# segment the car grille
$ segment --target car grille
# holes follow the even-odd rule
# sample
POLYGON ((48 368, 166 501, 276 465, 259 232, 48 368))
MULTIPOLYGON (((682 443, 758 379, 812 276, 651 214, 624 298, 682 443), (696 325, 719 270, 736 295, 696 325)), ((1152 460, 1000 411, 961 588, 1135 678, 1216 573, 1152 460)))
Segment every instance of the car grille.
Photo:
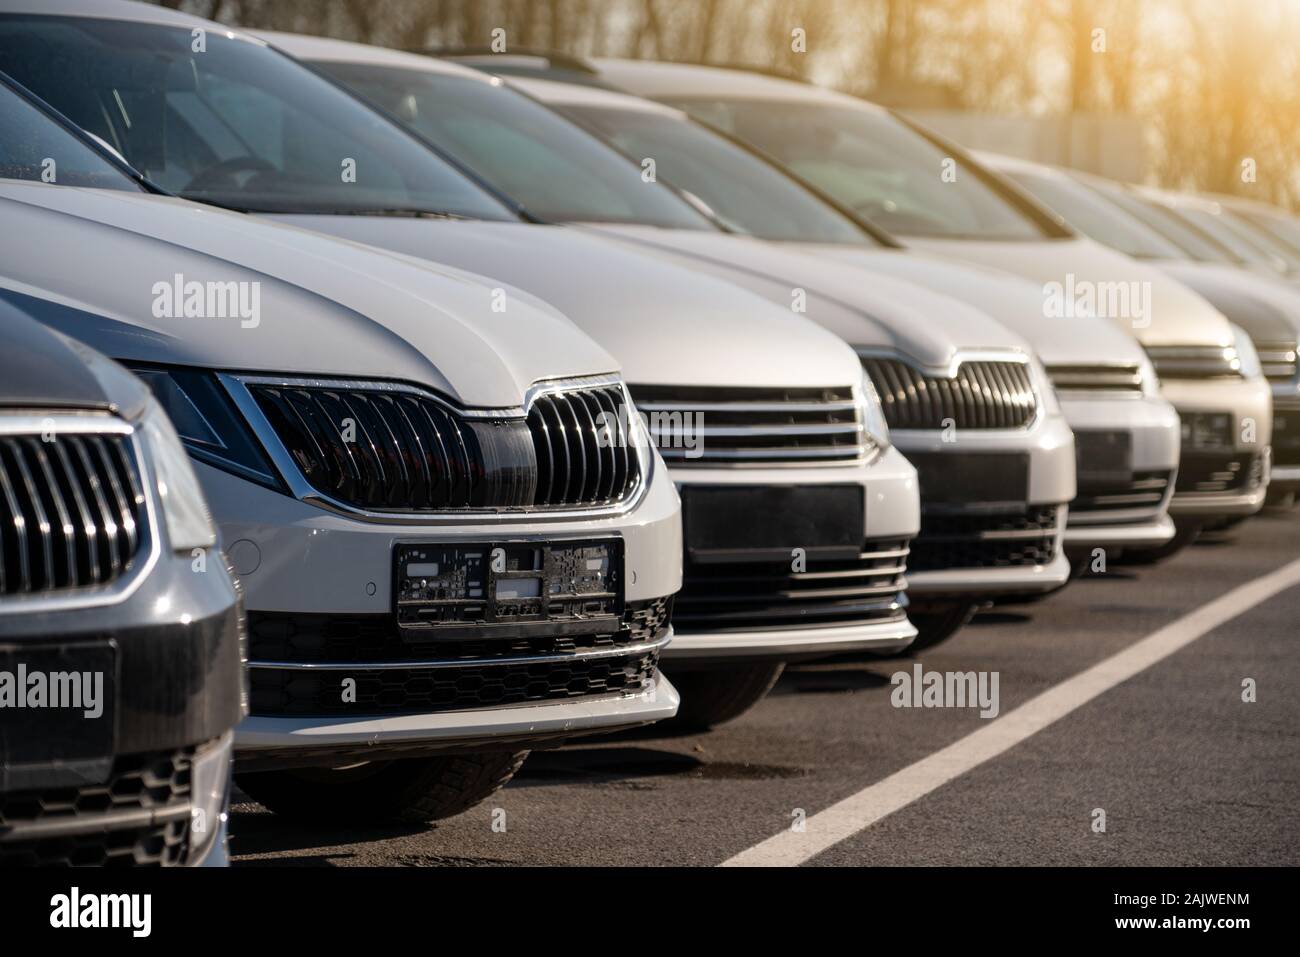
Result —
POLYGON ((1160 378, 1191 378, 1195 379, 1224 377, 1241 378, 1241 365, 1236 349, 1231 347, 1169 345, 1171 346, 1146 346, 1146 351, 1160 378))
POLYGON ((1022 567, 1048 564, 1055 558, 1058 545, 1058 506, 1031 507, 1026 510, 990 513, 959 514, 923 511, 920 534, 913 540, 908 565, 909 572, 934 571, 968 568, 1022 567))
POLYGON ((646 420, 651 437, 665 461, 676 466, 721 466, 799 464, 839 464, 863 459, 875 448, 863 427, 860 408, 851 387, 822 389, 812 388, 769 389, 713 387, 635 386, 630 388, 637 407, 646 420))
POLYGON ((175 751, 116 757, 107 781, 101 784, 0 793, 0 866, 177 866, 185 863, 189 845, 192 748, 175 751))
POLYGON ((1253 453, 1239 453, 1227 451, 1218 453, 1210 452, 1184 452, 1181 457, 1175 492, 1179 494, 1216 493, 1246 491, 1258 487, 1263 479, 1263 461, 1261 456, 1253 453))
POLYGON ((1110 483, 1080 483, 1079 493, 1070 506, 1069 519, 1081 518, 1092 514, 1136 510, 1158 510, 1170 489, 1171 471, 1139 471, 1134 473, 1130 481, 1110 483))
POLYGON ((343 616, 249 612, 251 711, 263 715, 432 713, 638 691, 648 687, 657 666, 659 649, 644 646, 664 639, 671 611, 671 598, 626 603, 620 630, 610 634, 556 636, 541 628, 538 635, 504 639, 407 641, 401 637, 393 615, 343 616), (356 702, 342 703, 340 692, 342 678, 356 679, 356 702), (292 665, 358 663, 355 667, 310 670, 292 665))
POLYGON ((411 390, 365 386, 246 383, 248 390, 310 485, 337 501, 368 510, 409 512, 540 507, 609 507, 632 497, 641 479, 640 457, 626 431, 625 392, 619 383, 543 392, 533 402, 526 419, 467 416, 429 395, 411 390))
POLYGON ((527 420, 532 436, 537 462, 537 485, 534 504, 540 506, 614 503, 630 497, 639 480, 639 458, 628 431, 629 404, 621 385, 541 394, 533 403, 527 420))
POLYGON ((906 540, 868 541, 857 558, 846 561, 808 561, 804 571, 792 571, 790 560, 772 563, 698 563, 687 560, 683 573, 683 589, 678 595, 673 616, 674 627, 683 632, 696 631, 757 630, 777 628, 829 626, 892 620, 902 617, 908 544, 906 540))
POLYGON ((1037 402, 1027 362, 971 361, 962 363, 954 377, 926 375, 901 360, 864 357, 862 363, 880 396, 886 419, 891 429, 936 430, 946 428, 971 429, 1010 429, 1027 427, 1036 417, 1037 402))
POLYGON ((1297 374, 1297 343, 1293 341, 1259 342, 1254 343, 1265 376, 1270 382, 1286 384, 1293 381, 1297 374))
POLYGON ((129 438, 120 434, 60 433, 56 426, 48 442, 40 434, 0 436, 0 596, 33 594, 98 585, 111 581, 129 568, 141 545, 145 502, 129 438))
POLYGON ((1287 467, 1300 466, 1300 407, 1291 407, 1275 406, 1274 410, 1272 443, 1275 465, 1287 467))
POLYGON ((1119 393, 1131 395, 1141 395, 1143 386, 1141 369, 1137 364, 1093 365, 1056 365, 1048 367, 1048 373, 1054 387, 1061 391, 1077 391, 1119 393))

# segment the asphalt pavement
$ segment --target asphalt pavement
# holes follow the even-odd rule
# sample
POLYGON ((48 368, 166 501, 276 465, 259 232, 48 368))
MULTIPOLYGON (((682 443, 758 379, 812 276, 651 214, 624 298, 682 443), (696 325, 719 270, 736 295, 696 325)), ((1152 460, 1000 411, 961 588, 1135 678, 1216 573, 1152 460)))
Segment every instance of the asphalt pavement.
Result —
POLYGON ((231 850, 236 865, 716 865, 794 827, 816 828, 835 814, 848 835, 800 862, 812 865, 971 864, 1050 865, 1293 865, 1300 862, 1300 587, 1285 588, 1097 695, 1003 751, 947 778, 860 830, 836 803, 934 764, 936 754, 964 753, 966 736, 1013 716, 1017 707, 1142 641, 1197 609, 1300 558, 1300 510, 1267 511, 1233 530, 1203 540, 1162 565, 1141 567, 1110 564, 1105 574, 1084 577, 1044 602, 987 610, 954 639, 913 659, 817 662, 790 667, 772 694, 743 718, 707 734, 675 734, 660 727, 532 754, 514 782, 483 805, 432 827, 297 826, 242 798, 232 809, 231 850), (895 708, 891 676, 919 662, 924 672, 998 674, 998 718, 981 718, 978 708, 895 708), (1255 701, 1243 701, 1246 684, 1253 684, 1255 701))

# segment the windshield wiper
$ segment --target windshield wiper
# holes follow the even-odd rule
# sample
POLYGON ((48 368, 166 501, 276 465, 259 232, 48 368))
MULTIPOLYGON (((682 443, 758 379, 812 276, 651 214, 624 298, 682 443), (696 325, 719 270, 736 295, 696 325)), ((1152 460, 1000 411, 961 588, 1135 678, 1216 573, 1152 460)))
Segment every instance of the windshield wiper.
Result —
POLYGON ((401 207, 340 207, 338 208, 303 208, 281 211, 307 215, 373 216, 419 218, 466 221, 472 218, 464 214, 442 210, 401 207))

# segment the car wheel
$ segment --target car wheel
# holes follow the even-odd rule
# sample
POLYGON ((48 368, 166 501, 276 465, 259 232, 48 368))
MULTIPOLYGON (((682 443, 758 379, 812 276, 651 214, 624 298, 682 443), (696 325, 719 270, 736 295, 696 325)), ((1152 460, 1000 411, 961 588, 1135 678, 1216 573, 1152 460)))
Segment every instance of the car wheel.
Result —
POLYGON ((785 663, 779 662, 774 664, 759 664, 743 667, 674 673, 669 677, 681 695, 681 704, 675 721, 682 726, 702 730, 706 730, 736 718, 762 700, 781 675, 785 663))
POLYGON ((1202 528, 1198 525, 1189 525, 1178 523, 1175 535, 1169 542, 1154 548, 1126 548, 1120 558, 1121 564, 1151 565, 1173 556, 1194 542, 1200 534, 1202 528))
POLYGON ((246 794, 276 814, 315 822, 392 822, 421 823, 453 816, 474 807, 506 784, 523 763, 528 751, 462 754, 371 763, 347 769, 307 768, 236 774, 235 782, 246 794))
POLYGON ((971 620, 979 605, 968 603, 909 610, 908 617, 919 633, 914 641, 900 656, 906 656, 918 651, 934 647, 950 638, 971 620))

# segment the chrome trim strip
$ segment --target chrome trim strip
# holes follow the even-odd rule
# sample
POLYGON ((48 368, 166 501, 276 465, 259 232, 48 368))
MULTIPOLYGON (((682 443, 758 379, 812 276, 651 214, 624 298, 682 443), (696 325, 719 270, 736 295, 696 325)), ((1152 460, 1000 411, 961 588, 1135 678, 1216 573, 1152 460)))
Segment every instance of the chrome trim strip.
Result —
POLYGON ((310 671, 346 671, 411 670, 545 664, 592 660, 640 654, 661 650, 672 640, 672 631, 666 628, 663 637, 651 641, 617 647, 594 649, 589 652, 560 654, 467 659, 387 662, 290 662, 250 660, 246 666, 251 669, 310 671))

